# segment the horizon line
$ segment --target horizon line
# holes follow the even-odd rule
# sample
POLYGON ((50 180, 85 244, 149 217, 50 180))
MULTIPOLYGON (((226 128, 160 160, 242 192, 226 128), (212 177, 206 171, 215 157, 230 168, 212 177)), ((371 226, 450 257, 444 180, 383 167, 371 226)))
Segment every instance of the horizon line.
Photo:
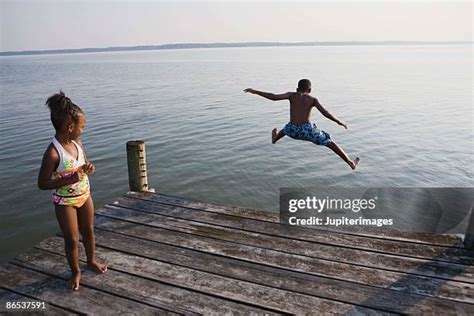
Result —
POLYGON ((290 46, 338 46, 389 45, 426 45, 449 44, 474 44, 474 41, 392 41, 324 41, 302 42, 223 42, 201 43, 179 43, 171 44, 149 45, 127 46, 117 46, 97 48, 52 49, 44 50, 0 51, 0 56, 36 55, 63 54, 102 52, 133 51, 159 50, 182 49, 211 48, 226 48, 249 47, 267 47, 290 46))

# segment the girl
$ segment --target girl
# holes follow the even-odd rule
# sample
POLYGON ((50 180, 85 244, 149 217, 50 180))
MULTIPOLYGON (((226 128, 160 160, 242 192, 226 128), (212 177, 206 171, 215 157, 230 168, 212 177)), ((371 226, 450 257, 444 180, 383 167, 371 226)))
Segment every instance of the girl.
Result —
POLYGON ((71 290, 75 291, 79 289, 81 274, 79 263, 79 231, 82 236, 87 258, 87 265, 99 274, 107 272, 107 265, 96 262, 95 255, 94 214, 94 207, 90 192, 88 174, 95 172, 95 166, 88 161, 84 153, 82 144, 79 138, 85 126, 85 116, 82 110, 60 91, 47 99, 46 104, 49 108, 51 113, 51 120, 56 132, 51 143, 44 154, 38 180, 38 187, 42 190, 55 190, 52 194, 52 200, 54 204, 56 216, 65 240, 65 253, 72 272, 72 276, 68 286, 71 290))

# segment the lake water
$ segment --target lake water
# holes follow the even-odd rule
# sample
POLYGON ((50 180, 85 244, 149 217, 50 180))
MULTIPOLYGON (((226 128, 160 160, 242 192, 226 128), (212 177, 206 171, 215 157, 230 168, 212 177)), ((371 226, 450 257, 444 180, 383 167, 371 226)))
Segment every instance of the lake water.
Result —
POLYGON ((61 89, 86 112, 86 129, 82 137, 89 158, 96 165, 97 173, 91 177, 92 193, 97 208, 112 201, 128 190, 125 142, 138 138, 146 141, 150 186, 163 193, 278 212, 279 187, 317 186, 322 183, 339 186, 452 187, 473 185, 472 45, 395 46, 343 46, 203 49, 8 57, 0 58, 0 169, 1 261, 5 261, 59 230, 49 192, 39 190, 36 185, 38 171, 43 153, 54 133, 45 104, 47 97, 61 89), (281 128, 288 120, 288 101, 273 102, 241 91, 248 87, 279 93, 293 91, 300 78, 310 78, 313 83, 313 93, 328 110, 348 123, 347 131, 313 111, 312 120, 341 145, 351 157, 360 156, 363 162, 355 173, 327 148, 285 138, 275 145, 270 142, 271 128, 281 128))

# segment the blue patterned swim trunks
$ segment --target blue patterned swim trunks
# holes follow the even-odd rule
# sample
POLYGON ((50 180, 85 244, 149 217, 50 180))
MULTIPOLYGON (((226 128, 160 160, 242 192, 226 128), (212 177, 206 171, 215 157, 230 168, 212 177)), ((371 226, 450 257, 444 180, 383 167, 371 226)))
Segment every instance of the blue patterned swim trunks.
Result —
POLYGON ((296 125, 290 122, 285 125, 283 129, 284 134, 294 139, 310 141, 318 145, 328 145, 331 141, 330 135, 326 132, 318 129, 315 124, 307 123, 300 125, 296 125))

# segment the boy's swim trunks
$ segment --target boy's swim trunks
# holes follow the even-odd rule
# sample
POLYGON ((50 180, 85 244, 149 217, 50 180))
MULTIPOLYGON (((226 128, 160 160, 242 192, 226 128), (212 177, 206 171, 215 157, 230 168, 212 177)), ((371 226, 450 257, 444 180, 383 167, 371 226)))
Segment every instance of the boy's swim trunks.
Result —
POLYGON ((294 139, 310 141, 318 145, 328 145, 331 141, 330 135, 326 132, 318 129, 315 124, 307 123, 301 125, 297 125, 290 122, 285 125, 283 129, 284 134, 294 139))

